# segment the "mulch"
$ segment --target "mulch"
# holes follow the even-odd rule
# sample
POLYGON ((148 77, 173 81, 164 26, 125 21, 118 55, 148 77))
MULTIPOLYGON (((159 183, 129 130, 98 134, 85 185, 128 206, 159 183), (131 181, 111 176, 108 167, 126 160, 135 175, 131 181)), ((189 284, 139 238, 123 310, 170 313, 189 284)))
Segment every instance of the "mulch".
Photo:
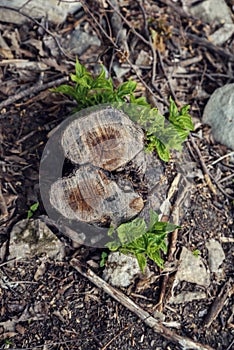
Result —
MULTIPOLYGON (((205 105, 213 91, 220 86, 234 82, 233 73, 234 53, 233 38, 220 47, 213 45, 207 37, 218 27, 204 23, 188 15, 179 4, 168 0, 137 2, 123 1, 115 8, 109 0, 99 1, 87 1, 81 10, 67 18, 66 22, 56 26, 43 20, 27 18, 25 24, 20 26, 0 22, 0 32, 6 44, 5 48, 0 48, 0 132, 0 155, 1 175, 0 198, 1 221, 0 234, 0 265, 1 269, 0 300, 0 345, 2 349, 133 349, 180 349, 178 345, 155 333, 131 312, 79 274, 70 264, 71 257, 81 258, 83 264, 90 264, 97 275, 101 274, 99 263, 101 251, 82 246, 75 249, 71 242, 62 236, 67 252, 64 261, 42 260, 36 257, 28 261, 19 261, 10 267, 6 261, 9 237, 13 225, 27 216, 28 209, 34 202, 41 202, 35 217, 45 214, 40 198, 38 180, 40 159, 50 131, 72 112, 74 102, 63 96, 52 93, 49 89, 67 81, 67 77, 74 69, 75 55, 64 46, 76 26, 90 35, 98 35, 102 46, 89 48, 79 56, 79 60, 95 73, 101 62, 117 86, 123 80, 131 78, 138 82, 137 94, 146 96, 151 104, 163 112, 167 112, 169 96, 173 97, 179 106, 190 103, 195 129, 185 146, 193 161, 198 175, 195 177, 190 206, 183 216, 177 239, 177 248, 186 247, 191 250, 199 249, 203 259, 207 258, 206 240, 214 238, 221 242, 226 256, 223 266, 223 275, 221 279, 213 275, 206 299, 173 306, 167 304, 174 275, 170 273, 163 302, 166 322, 176 321, 178 329, 172 329, 177 333, 218 350, 230 350, 233 345, 233 309, 230 291, 218 314, 214 314, 209 327, 205 327, 205 315, 222 290, 233 277, 233 232, 234 166, 227 155, 230 151, 224 146, 216 143, 212 136, 210 128, 202 123, 202 113, 205 105), (114 66, 126 68, 124 77, 116 77, 114 66), (125 29, 124 39, 116 39, 114 33, 118 33, 122 25, 125 29), (146 57, 140 64, 138 59, 141 52, 146 52, 146 57), (113 21, 113 13, 122 14, 121 19, 113 21), (34 277, 40 266, 43 272, 38 279, 34 277)), ((139 282, 122 291, 149 313, 156 311, 161 291, 160 271, 151 263, 150 270, 155 272, 156 280, 143 284, 139 282)), ((173 179, 173 164, 176 160, 172 158, 168 165, 168 173, 173 179)), ((187 286, 185 282, 178 291, 186 290, 187 286)), ((231 8, 232 2, 226 1, 231 8)))

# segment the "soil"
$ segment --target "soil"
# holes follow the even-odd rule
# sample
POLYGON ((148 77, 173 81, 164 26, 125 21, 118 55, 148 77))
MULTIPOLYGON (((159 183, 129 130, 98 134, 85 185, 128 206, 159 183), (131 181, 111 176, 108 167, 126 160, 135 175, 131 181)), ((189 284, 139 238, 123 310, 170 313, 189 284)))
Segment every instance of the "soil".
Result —
MULTIPOLYGON (((82 276, 70 264, 71 257, 81 258, 82 264, 90 266, 96 274, 101 276, 102 270, 99 266, 102 250, 83 246, 75 246, 71 240, 54 230, 66 247, 66 255, 62 262, 37 257, 9 264, 7 259, 11 229, 15 224, 26 217, 31 204, 39 201, 40 205, 32 220, 46 214, 40 199, 38 174, 41 156, 51 130, 72 112, 74 102, 65 97, 51 92, 48 88, 59 79, 67 77, 74 69, 75 55, 56 46, 51 34, 57 37, 61 42, 65 42, 77 24, 90 35, 96 34, 102 42, 100 47, 91 47, 78 58, 92 73, 96 71, 99 63, 103 63, 117 86, 123 80, 131 78, 138 82, 137 95, 144 95, 162 111, 167 111, 169 96, 173 96, 180 105, 190 103, 195 129, 192 136, 201 154, 201 159, 190 138, 184 146, 194 163, 194 176, 189 205, 180 214, 180 226, 176 246, 175 261, 182 247, 193 251, 198 249, 203 259, 207 262, 206 242, 212 237, 222 244, 225 255, 221 275, 211 274, 211 285, 206 289, 183 282, 177 288, 176 293, 189 289, 206 291, 207 298, 176 305, 168 304, 175 271, 170 273, 163 306, 165 322, 177 322, 175 332, 218 350, 231 350, 233 346, 233 330, 234 324, 232 298, 233 290, 227 296, 220 311, 207 328, 204 324, 206 315, 222 288, 233 282, 233 233, 234 165, 229 156, 223 157, 230 152, 225 146, 216 143, 208 126, 202 123, 202 112, 209 97, 216 88, 233 82, 234 47, 232 38, 219 48, 209 43, 207 36, 217 28, 193 18, 183 11, 179 2, 148 0, 140 7, 140 2, 122 1, 119 10, 126 18, 135 32, 125 23, 128 52, 119 44, 118 51, 114 46, 115 40, 112 34, 116 29, 111 21, 113 9, 109 6, 101 7, 107 2, 89 1, 86 8, 67 18, 66 22, 56 27, 52 24, 27 20, 24 25, 20 26, 0 22, 0 31, 7 43, 10 50, 0 50, 1 59, 0 66, 0 113, 1 124, 0 143, 1 187, 0 276, 0 349, 72 349, 175 350, 180 349, 179 344, 170 342, 147 326, 132 313, 82 276), (150 57, 152 44, 157 55, 149 62, 135 63, 143 49, 150 57), (129 69, 122 78, 117 78, 113 70, 114 63, 129 69), (149 25, 158 35, 150 45, 149 25), (202 159, 213 186, 208 183, 200 160, 202 159), (95 17, 103 30, 94 21, 91 15, 95 17), (153 70, 157 75, 152 78, 153 70)), ((154 281, 136 282, 122 291, 143 309, 153 314, 157 309, 162 283, 162 272, 153 263, 149 263, 149 268, 155 275, 154 281)), ((169 185, 175 176, 176 159, 173 155, 166 167, 166 175, 169 185)), ((232 1, 226 1, 232 9, 232 1)))

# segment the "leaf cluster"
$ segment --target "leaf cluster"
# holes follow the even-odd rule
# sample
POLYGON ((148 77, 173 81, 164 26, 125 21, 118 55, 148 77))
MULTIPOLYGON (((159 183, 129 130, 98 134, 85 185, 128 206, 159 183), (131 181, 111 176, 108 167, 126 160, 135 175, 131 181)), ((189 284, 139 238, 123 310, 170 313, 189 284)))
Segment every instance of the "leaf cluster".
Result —
POLYGON ((158 109, 154 108, 149 109, 144 107, 141 110, 138 118, 138 122, 146 131, 146 150, 151 151, 156 151, 161 159, 165 161, 168 161, 170 157, 170 150, 173 149, 181 151, 183 142, 187 139, 190 131, 194 129, 191 117, 188 112, 190 105, 185 105, 179 111, 176 105, 172 98, 170 96, 169 116, 168 120, 163 116, 159 113, 158 109))
POLYGON ((39 202, 35 202, 37 203, 32 204, 27 212, 27 219, 31 219, 29 218, 33 217, 34 214, 37 210, 39 206, 39 202))
POLYGON ((93 77, 86 67, 79 63, 77 58, 75 66, 75 74, 70 74, 70 78, 72 82, 72 85, 64 84, 58 87, 50 90, 53 92, 59 92, 67 95, 71 97, 76 101, 78 105, 76 111, 89 107, 100 104, 119 102, 125 102, 125 97, 133 93, 136 89, 137 83, 131 80, 123 83, 116 89, 111 78, 106 79, 106 72, 103 65, 101 65, 101 72, 97 77, 93 77))
POLYGON ((53 92, 59 92, 67 95, 74 99, 77 103, 76 111, 99 104, 111 103, 117 108, 122 109, 126 109, 130 118, 139 124, 146 131, 146 150, 151 151, 156 151, 161 159, 165 161, 169 161, 171 149, 182 150, 182 144, 186 139, 189 133, 193 128, 191 117, 188 112, 190 106, 186 105, 179 110, 174 101, 170 98, 169 116, 168 120, 163 116, 159 112, 156 108, 151 108, 144 97, 137 97, 134 95, 137 85, 134 81, 130 80, 119 85, 116 89, 111 78, 106 79, 106 72, 103 65, 101 71, 97 77, 93 77, 89 71, 77 59, 75 66, 75 74, 70 74, 71 85, 64 84, 51 90, 53 92), (130 102, 130 107, 126 107, 126 102, 130 102), (138 108, 131 108, 131 106, 135 106, 138 108))
POLYGON ((159 221, 158 214, 152 210, 150 212, 150 220, 148 228, 144 218, 136 218, 131 221, 122 224, 115 230, 112 226, 109 230, 108 235, 114 239, 106 244, 107 248, 112 251, 119 251, 124 254, 131 254, 136 257, 141 271, 144 272, 147 262, 147 258, 152 260, 162 269, 164 265, 164 261, 161 257, 160 251, 167 253, 166 235, 170 232, 174 231, 179 226, 169 223, 159 221))

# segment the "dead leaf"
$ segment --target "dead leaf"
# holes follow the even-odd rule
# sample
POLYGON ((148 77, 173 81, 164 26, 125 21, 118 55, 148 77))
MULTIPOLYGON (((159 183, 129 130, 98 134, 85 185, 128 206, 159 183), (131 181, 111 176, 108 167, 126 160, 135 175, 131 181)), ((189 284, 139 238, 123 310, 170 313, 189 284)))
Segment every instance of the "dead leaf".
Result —
POLYGON ((7 59, 11 59, 14 58, 14 57, 11 50, 2 36, 0 34, 0 55, 5 58, 7 59))
POLYGON ((54 69, 60 72, 64 73, 68 75, 69 74, 67 66, 58 64, 56 60, 56 59, 49 57, 51 58, 43 58, 41 61, 46 65, 49 67, 51 67, 56 68, 54 69))

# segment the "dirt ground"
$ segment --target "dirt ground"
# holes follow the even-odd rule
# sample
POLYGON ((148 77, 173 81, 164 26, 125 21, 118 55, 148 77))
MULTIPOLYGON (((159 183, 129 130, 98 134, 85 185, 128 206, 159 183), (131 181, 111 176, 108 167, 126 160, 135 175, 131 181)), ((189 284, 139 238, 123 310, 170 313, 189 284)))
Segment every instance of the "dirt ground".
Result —
MULTIPOLYGON (((1 183, 0 200, 1 217, 0 236, 0 349, 73 349, 174 350, 182 348, 177 341, 173 342, 156 333, 135 315, 80 274, 69 264, 73 257, 81 259, 83 265, 91 266, 94 272, 101 277, 102 270, 99 266, 101 250, 83 246, 75 247, 71 240, 61 234, 59 236, 66 248, 66 255, 63 261, 43 260, 36 256, 30 260, 17 261, 9 266, 7 259, 11 229, 17 222, 27 217, 27 211, 32 204, 39 201, 40 205, 33 219, 46 214, 40 199, 38 179, 40 159, 50 131, 72 112, 75 103, 63 96, 51 92, 49 88, 60 85, 74 69, 75 54, 65 45, 74 29, 79 24, 81 29, 91 36, 96 35, 101 42, 100 46, 91 46, 79 55, 80 62, 88 67, 91 72, 96 72, 99 63, 103 63, 116 85, 130 78, 138 82, 137 94, 146 96, 151 103, 162 111, 167 111, 169 96, 173 96, 179 105, 190 104, 195 130, 184 146, 195 165, 196 172, 191 192, 189 206, 180 217, 182 227, 179 231, 177 241, 177 254, 183 246, 192 251, 198 249, 203 259, 207 260, 206 242, 213 237, 221 243, 226 257, 222 265, 222 276, 211 275, 211 283, 207 289, 182 283, 177 289, 177 294, 188 288, 206 292, 206 298, 182 304, 168 304, 175 271, 170 272, 163 304, 164 308, 165 322, 175 322, 173 332, 217 350, 231 350, 233 346, 234 311, 232 302, 233 290, 229 287, 233 282, 233 232, 234 166, 229 157, 222 157, 231 151, 214 141, 209 127, 203 124, 201 119, 205 104, 214 90, 228 83, 233 83, 234 43, 232 38, 221 47, 214 46, 207 39, 214 27, 193 18, 183 11, 181 5, 168 1, 148 1, 143 4, 125 0, 117 10, 123 14, 121 22, 126 30, 125 42, 116 41, 113 33, 118 30, 111 19, 114 10, 110 5, 102 6, 107 2, 89 1, 85 7, 59 26, 27 18, 25 24, 20 26, 0 22, 0 31, 8 45, 8 49, 0 49, 0 117, 1 121, 0 146, 1 183), (205 326, 205 316, 217 299, 221 312, 214 314, 211 324, 205 326), (116 64, 127 71, 122 77, 117 77, 113 68, 116 64), (223 301, 218 298, 220 291, 230 289, 223 301), (142 52, 146 53, 140 64, 137 60, 142 52), (42 272, 39 278, 34 278, 40 266, 42 272), (152 31, 157 34, 150 40, 152 31)), ((143 283, 138 282, 121 291, 151 315, 156 311, 162 286, 162 272, 152 263, 148 266, 157 278, 143 283)), ((173 171, 176 160, 172 157, 165 169, 170 183, 175 175, 173 171)))

